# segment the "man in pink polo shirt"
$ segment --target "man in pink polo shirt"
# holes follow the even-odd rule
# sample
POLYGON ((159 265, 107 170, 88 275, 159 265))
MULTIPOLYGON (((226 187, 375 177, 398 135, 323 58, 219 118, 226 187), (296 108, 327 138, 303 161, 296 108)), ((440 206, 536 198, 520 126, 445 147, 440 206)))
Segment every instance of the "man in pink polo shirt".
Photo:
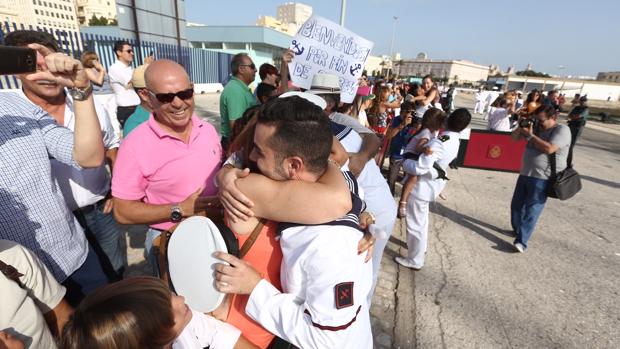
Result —
POLYGON ((150 64, 145 73, 146 88, 140 92, 153 112, 147 121, 139 126, 122 142, 118 154, 112 182, 112 194, 114 198, 114 211, 116 220, 122 224, 146 224, 150 225, 145 242, 146 253, 156 274, 157 268, 155 255, 151 252, 152 242, 161 232, 168 229, 183 218, 204 210, 210 205, 217 202, 217 190, 213 180, 219 169, 222 156, 222 150, 216 130, 211 124, 202 121, 194 115, 193 86, 183 67, 172 61, 166 60, 159 60, 150 64))

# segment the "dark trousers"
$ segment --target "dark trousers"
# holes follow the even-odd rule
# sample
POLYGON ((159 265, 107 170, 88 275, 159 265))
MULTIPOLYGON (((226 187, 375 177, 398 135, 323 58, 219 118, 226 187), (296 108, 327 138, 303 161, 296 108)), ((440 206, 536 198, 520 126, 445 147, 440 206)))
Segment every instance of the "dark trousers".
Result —
POLYGON ((567 166, 572 167, 573 151, 575 145, 577 140, 580 136, 582 132, 584 126, 573 126, 569 125, 569 128, 571 132, 571 141, 568 155, 567 160, 567 166))
POLYGON ((122 129, 124 126, 124 124, 128 118, 132 115, 137 107, 138 106, 117 106, 117 118, 122 129))
POLYGON ((71 306, 76 307, 84 297, 98 288, 107 284, 108 284, 108 279, 103 270, 94 249, 89 246, 89 249, 87 257, 83 264, 61 284, 67 288, 65 298, 71 306))

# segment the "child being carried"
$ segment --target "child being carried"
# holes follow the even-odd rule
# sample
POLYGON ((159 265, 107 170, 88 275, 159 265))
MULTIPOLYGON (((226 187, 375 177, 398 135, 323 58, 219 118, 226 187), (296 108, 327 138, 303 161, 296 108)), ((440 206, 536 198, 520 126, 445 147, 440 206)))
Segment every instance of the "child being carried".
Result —
MULTIPOLYGON (((431 139, 435 138, 445 121, 445 114, 442 110, 435 108, 429 108, 424 114, 422 118, 422 125, 420 129, 409 142, 405 148, 403 156, 404 160, 403 165, 408 161, 417 161, 421 153, 425 153, 429 156, 432 152, 426 145, 431 139)), ((406 173, 405 182, 402 191, 398 211, 398 218, 406 217, 406 211, 407 199, 412 190, 415 186, 417 182, 417 173, 406 173)), ((413 165, 408 168, 414 168, 413 165)), ((408 167, 403 166, 403 169, 408 167)))

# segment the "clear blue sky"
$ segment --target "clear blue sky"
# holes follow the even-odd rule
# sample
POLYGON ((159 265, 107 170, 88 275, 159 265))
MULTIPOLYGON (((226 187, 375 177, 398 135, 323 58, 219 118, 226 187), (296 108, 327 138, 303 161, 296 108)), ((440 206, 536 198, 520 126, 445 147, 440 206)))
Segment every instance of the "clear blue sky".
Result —
MULTIPOLYGON (((403 58, 413 58, 419 52, 426 52, 431 59, 466 59, 482 64, 499 64, 504 71, 511 64, 521 71, 530 62, 535 70, 560 75, 586 75, 595 76, 598 71, 620 71, 620 0, 522 0, 518 1, 496 0, 347 0, 345 27, 374 42, 373 55, 389 54, 394 17, 398 15, 394 52, 400 52, 403 58)), ((275 16, 276 7, 287 1, 283 0, 185 0, 187 21, 212 25, 254 25, 258 15, 275 16)), ((300 1, 313 7, 314 13, 337 22, 340 17, 340 0, 308 0, 300 1)))

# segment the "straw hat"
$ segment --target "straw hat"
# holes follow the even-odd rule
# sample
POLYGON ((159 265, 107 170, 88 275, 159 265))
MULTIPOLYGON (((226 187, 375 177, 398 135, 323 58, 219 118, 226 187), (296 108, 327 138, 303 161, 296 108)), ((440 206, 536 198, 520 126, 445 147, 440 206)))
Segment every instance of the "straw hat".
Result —
POLYGON ((313 76, 311 87, 305 92, 312 94, 340 94, 340 85, 338 76, 331 74, 322 73, 318 73, 313 76))
POLYGON ((134 88, 146 88, 145 79, 144 75, 145 71, 148 66, 148 64, 143 64, 145 65, 141 65, 134 69, 134 72, 133 72, 131 81, 134 88))

